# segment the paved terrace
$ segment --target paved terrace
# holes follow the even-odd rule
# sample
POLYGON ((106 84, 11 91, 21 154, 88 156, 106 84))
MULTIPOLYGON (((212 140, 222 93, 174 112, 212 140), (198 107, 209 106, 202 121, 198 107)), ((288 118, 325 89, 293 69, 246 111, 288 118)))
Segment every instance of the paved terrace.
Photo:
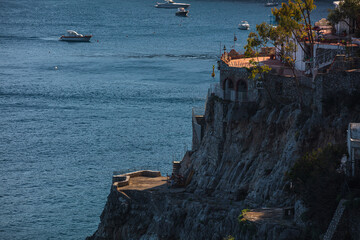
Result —
MULTIPOLYGON (((292 69, 288 67, 283 63, 279 60, 273 59, 271 59, 269 55, 264 57, 252 58, 248 58, 232 59, 227 61, 227 65, 230 67, 242 68, 246 67, 247 68, 251 67, 250 60, 254 60, 258 61, 263 65, 267 65, 277 73, 277 75, 288 77, 294 77, 292 69)), ((305 74, 304 73, 299 71, 296 71, 297 76, 301 76, 305 74)))
POLYGON ((149 171, 145 170, 143 171, 139 171, 121 175, 113 175, 113 186, 116 187, 117 191, 129 191, 133 190, 140 191, 163 192, 180 192, 184 191, 184 188, 169 188, 168 177, 161 176, 160 172, 154 171, 149 171))
POLYGON ((129 183, 129 185, 118 187, 118 191, 131 190, 137 190, 142 191, 146 190, 155 189, 163 191, 163 190, 167 190, 167 177, 159 176, 161 177, 146 177, 140 176, 138 177, 134 177, 130 178, 129 183))

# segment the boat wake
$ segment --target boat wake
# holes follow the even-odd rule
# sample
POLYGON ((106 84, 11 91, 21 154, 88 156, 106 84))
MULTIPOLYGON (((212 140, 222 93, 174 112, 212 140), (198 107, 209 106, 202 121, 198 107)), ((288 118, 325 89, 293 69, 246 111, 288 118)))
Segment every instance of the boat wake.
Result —
POLYGON ((216 58, 216 55, 212 54, 179 54, 181 55, 173 54, 150 54, 146 55, 130 55, 126 57, 131 58, 139 59, 146 58, 161 58, 163 57, 168 58, 187 59, 199 59, 210 60, 216 58))

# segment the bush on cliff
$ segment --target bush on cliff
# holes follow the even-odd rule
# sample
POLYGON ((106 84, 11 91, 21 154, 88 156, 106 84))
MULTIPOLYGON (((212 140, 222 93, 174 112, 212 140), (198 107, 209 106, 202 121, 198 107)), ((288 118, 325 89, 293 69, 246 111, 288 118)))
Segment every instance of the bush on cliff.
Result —
POLYGON ((250 221, 245 218, 246 213, 250 211, 249 209, 243 209, 241 214, 238 217, 238 221, 240 225, 240 230, 242 234, 246 234, 247 233, 252 237, 254 236, 257 230, 256 224, 250 221))
MULTIPOLYGON (((308 212, 306 214, 306 219, 312 223, 313 229, 317 229, 316 233, 324 232, 328 226, 338 202, 344 180, 344 175, 338 171, 341 157, 346 153, 346 145, 329 145, 324 148, 315 150, 306 154, 297 161, 288 173, 286 173, 287 178, 294 183, 294 190, 302 199, 308 208, 308 212)), ((311 238, 316 238, 316 234, 312 234, 311 238)))

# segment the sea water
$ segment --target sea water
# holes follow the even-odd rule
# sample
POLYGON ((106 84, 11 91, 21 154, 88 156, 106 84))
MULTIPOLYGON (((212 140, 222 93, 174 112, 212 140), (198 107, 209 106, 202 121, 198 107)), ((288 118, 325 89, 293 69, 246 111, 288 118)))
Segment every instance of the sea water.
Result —
MULTIPOLYGON (((212 68, 225 45, 227 50, 233 48, 242 52, 249 31, 238 30, 237 26, 243 20, 248 21, 253 31, 256 24, 269 20, 271 10, 260 1, 228 1, 186 0, 191 6, 188 18, 175 17, 176 9, 154 9, 155 0, 94 0, 0 0, 0 192, 0 239, 83 239, 95 231, 110 188, 113 171, 122 171, 145 168, 160 171, 164 174, 170 173, 172 160, 180 160, 185 151, 191 148, 191 107, 203 107, 209 85, 218 81, 219 72, 215 70, 216 78, 211 78, 212 68), (90 43, 71 43, 59 41, 59 37, 69 29, 93 36, 90 43)), ((326 17, 328 8, 333 8, 329 1, 319 3, 313 19, 326 17)))

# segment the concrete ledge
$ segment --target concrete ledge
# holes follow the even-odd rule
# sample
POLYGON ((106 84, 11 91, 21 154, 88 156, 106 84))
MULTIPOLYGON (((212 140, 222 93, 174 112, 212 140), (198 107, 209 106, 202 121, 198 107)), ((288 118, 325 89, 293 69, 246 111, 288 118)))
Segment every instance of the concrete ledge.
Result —
POLYGON ((113 175, 112 181, 113 183, 117 182, 121 182, 126 180, 126 175, 113 175))
POLYGON ((129 185, 130 176, 124 176, 118 177, 120 176, 115 176, 118 180, 114 181, 114 176, 113 178, 113 185, 117 187, 121 187, 124 186, 129 185))
POLYGON ((129 181, 131 177, 141 177, 139 176, 155 178, 156 177, 160 177, 161 175, 162 174, 158 171, 142 170, 140 171, 138 171, 124 174, 120 175, 113 175, 112 181, 113 183, 113 188, 116 189, 119 187, 121 187, 129 185, 129 181))

